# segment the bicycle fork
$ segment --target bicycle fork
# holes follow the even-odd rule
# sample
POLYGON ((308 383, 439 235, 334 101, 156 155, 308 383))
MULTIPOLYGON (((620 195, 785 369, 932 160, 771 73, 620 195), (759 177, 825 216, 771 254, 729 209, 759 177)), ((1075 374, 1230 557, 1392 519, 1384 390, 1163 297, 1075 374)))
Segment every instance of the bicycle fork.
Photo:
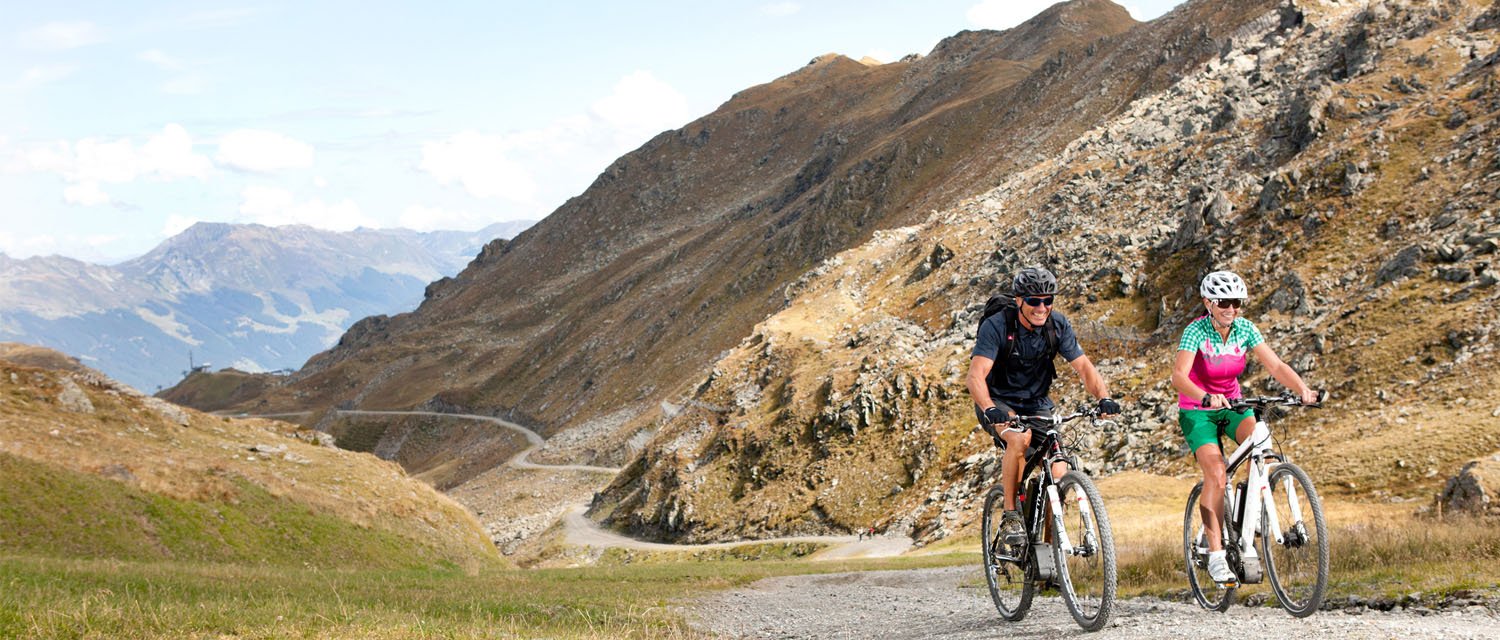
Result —
POLYGON ((1074 553, 1074 549, 1068 537, 1066 529, 1063 525, 1061 502, 1057 491, 1056 484, 1049 483, 1046 489, 1047 499, 1053 516, 1054 534, 1054 543, 1058 545, 1063 555, 1070 555, 1074 553))

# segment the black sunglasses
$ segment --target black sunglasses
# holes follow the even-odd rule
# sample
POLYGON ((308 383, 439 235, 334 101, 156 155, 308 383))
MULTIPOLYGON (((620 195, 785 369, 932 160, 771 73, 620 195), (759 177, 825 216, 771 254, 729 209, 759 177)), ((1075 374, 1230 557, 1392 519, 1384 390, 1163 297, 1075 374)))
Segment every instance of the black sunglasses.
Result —
POLYGON ((1046 306, 1050 307, 1053 306, 1055 296, 1028 296, 1021 299, 1026 305, 1034 307, 1046 306))
POLYGON ((1241 308, 1244 302, 1244 299, 1221 299, 1212 301, 1221 309, 1236 308, 1241 308))

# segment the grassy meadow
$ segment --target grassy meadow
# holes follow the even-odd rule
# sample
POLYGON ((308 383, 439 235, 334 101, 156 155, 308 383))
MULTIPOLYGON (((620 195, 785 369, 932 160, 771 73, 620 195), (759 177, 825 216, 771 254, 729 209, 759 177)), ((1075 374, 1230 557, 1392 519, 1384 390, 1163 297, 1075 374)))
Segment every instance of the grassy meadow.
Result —
MULTIPOLYGON (((609 550, 586 568, 516 569, 500 563, 463 567, 450 563, 409 564, 410 555, 371 539, 350 539, 352 546, 369 545, 362 556, 329 568, 329 558, 288 559, 249 556, 211 560, 166 560, 146 554, 133 559, 72 557, 76 549, 31 545, 28 552, 0 551, 0 638, 698 638, 675 605, 707 591, 744 585, 766 576, 978 564, 976 536, 964 534, 900 558, 827 561, 806 559, 817 545, 764 545, 731 551, 662 553, 609 550)), ((1367 504, 1327 499, 1333 562, 1330 599, 1400 597, 1417 590, 1432 598, 1468 590, 1494 594, 1500 583, 1500 530, 1481 521, 1416 517, 1410 503, 1367 504)), ((1183 598, 1186 585, 1180 571, 1181 502, 1192 481, 1128 472, 1102 479, 1120 556, 1122 594, 1183 598)), ((1240 598, 1255 598, 1267 585, 1242 588, 1240 598)))
POLYGON ((0 638, 696 638, 672 604, 705 591, 742 585, 764 577, 790 574, 928 567, 973 562, 967 553, 844 562, 764 561, 685 562, 669 559, 590 568, 525 570, 497 567, 468 572, 457 569, 398 570, 325 569, 228 563, 147 562, 0 556, 0 638))

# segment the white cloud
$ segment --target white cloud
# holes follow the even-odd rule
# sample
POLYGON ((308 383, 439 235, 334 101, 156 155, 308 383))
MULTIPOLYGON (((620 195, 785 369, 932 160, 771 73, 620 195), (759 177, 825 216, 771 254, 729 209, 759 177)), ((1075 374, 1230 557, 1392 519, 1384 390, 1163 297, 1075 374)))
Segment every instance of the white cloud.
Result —
POLYGON ((162 133, 151 138, 143 145, 140 157, 143 162, 143 174, 167 180, 190 177, 200 179, 206 177, 212 168, 207 157, 193 152, 193 142, 186 130, 179 125, 170 124, 165 126, 162 133))
POLYGON ((508 217, 545 215, 547 207, 555 206, 584 187, 613 160, 662 131, 684 125, 691 117, 687 101, 681 93, 644 70, 620 78, 609 94, 596 101, 587 113, 561 117, 541 128, 502 134, 466 131, 438 141, 424 143, 419 167, 443 185, 458 184, 474 197, 501 199, 521 207, 507 212, 508 217), (538 175, 547 175, 546 186, 539 186, 538 175))
POLYGON ((90 22, 53 22, 20 33, 19 46, 27 49, 56 51, 78 48, 102 42, 104 38, 102 30, 96 25, 90 22))
POLYGON ((22 259, 37 255, 44 255, 57 252, 58 242, 52 235, 40 235, 24 237, 18 237, 0 230, 0 252, 14 258, 22 259))
POLYGON ((777 17, 789 16, 799 12, 802 8, 801 4, 794 2, 779 2, 760 6, 760 11, 764 14, 777 17))
POLYGON ((101 190, 98 181, 87 181, 66 186, 63 191, 63 198, 66 203, 84 206, 92 206, 110 203, 110 197, 101 190))
MULTIPOLYGON (((606 126, 616 129, 619 137, 642 138, 685 124, 689 117, 688 101, 681 93, 646 71, 637 71, 617 81, 612 94, 593 104, 591 112, 603 120, 606 126)), ((636 144, 645 141, 641 138, 636 144)))
POLYGON ((317 198, 299 202, 293 193, 287 190, 273 187, 249 186, 244 189, 239 210, 242 222, 255 223, 271 226, 301 224, 332 231, 349 231, 361 226, 378 227, 378 223, 364 216, 357 204, 347 198, 337 203, 327 203, 317 198))
POLYGON ((457 211, 420 205, 413 205, 406 208, 397 221, 398 226, 419 231, 450 230, 476 230, 495 221, 492 216, 466 211, 457 211))
POLYGON ((515 141, 504 136, 465 131, 443 141, 426 143, 422 147, 421 169, 429 173, 442 185, 460 183, 471 195, 481 198, 501 198, 520 203, 530 203, 535 199, 537 188, 536 181, 530 170, 508 155, 516 147, 515 141))
POLYGON ((62 197, 67 203, 89 206, 111 202, 102 185, 131 183, 141 179, 168 181, 186 178, 204 179, 211 172, 212 166, 207 157, 194 152, 192 139, 181 125, 170 124, 138 146, 130 139, 105 140, 86 138, 73 142, 61 141, 19 149, 5 164, 5 171, 14 173, 33 172, 57 174, 66 182, 62 197))
POLYGON ((1006 29, 1019 25, 1054 4, 1054 0, 985 0, 965 11, 965 15, 971 24, 980 28, 1000 30, 1006 29))
POLYGON ((276 132, 257 130, 237 130, 226 135, 219 141, 219 152, 215 158, 218 163, 239 170, 260 173, 267 173, 287 169, 308 168, 312 166, 314 157, 314 148, 308 144, 276 132))

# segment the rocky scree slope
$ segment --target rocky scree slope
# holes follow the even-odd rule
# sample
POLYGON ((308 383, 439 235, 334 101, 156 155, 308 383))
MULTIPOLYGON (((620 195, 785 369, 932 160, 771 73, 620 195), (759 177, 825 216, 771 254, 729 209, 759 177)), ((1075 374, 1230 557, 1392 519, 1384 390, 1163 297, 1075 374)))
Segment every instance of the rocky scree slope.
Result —
MULTIPOLYGON (((982 487, 999 463, 975 425, 963 379, 981 306, 1021 265, 1045 264, 1065 283, 1058 306, 1079 328, 1086 349, 1128 407, 1117 427, 1074 430, 1085 467, 1098 474, 1131 468, 1167 473, 1191 471, 1177 428, 1168 372, 1182 326, 1201 313, 1195 283, 1209 270, 1231 268, 1247 278, 1253 296, 1246 311, 1277 351, 1315 385, 1333 391, 1327 409, 1277 416, 1280 442, 1330 493, 1423 506, 1463 462, 1500 449, 1500 399, 1496 350, 1500 175, 1500 55, 1496 51, 1500 9, 1477 1, 1289 2, 1243 23, 1219 51, 1165 91, 1148 96, 1066 145, 1063 152, 1009 178, 999 187, 829 259, 785 290, 785 307, 724 356, 693 392, 673 402, 647 447, 595 502, 592 514, 647 536, 691 541, 880 527, 930 542, 970 528, 982 487)), ((1085 396, 1071 371, 1063 365, 1054 392, 1071 409, 1085 396)), ((1247 377, 1252 392, 1274 392, 1280 387, 1256 366, 1247 377)), ((1167 18, 1189 15, 1211 3, 1189 2, 1167 18)))

